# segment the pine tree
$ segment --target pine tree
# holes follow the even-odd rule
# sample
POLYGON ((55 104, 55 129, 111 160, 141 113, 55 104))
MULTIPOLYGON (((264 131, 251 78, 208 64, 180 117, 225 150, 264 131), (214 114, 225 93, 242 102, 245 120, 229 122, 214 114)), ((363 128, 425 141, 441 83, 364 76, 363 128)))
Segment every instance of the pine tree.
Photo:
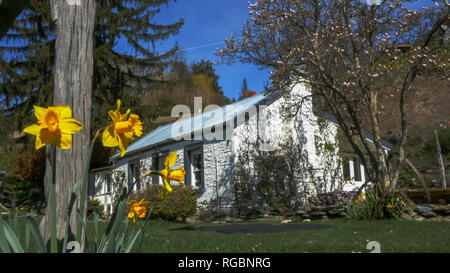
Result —
MULTIPOLYGON (((160 5, 167 4, 172 0, 132 0, 128 1, 110 0, 96 0, 96 21, 94 37, 94 71, 92 105, 93 109, 92 118, 95 129, 104 125, 108 122, 107 111, 114 108, 116 100, 120 98, 123 102, 124 107, 137 105, 145 87, 162 81, 159 76, 170 63, 170 57, 177 51, 177 46, 161 54, 155 49, 155 43, 177 33, 185 21, 180 19, 172 24, 162 25, 152 22, 152 18, 160 11, 160 5), (128 45, 132 52, 119 52, 115 47, 120 40, 128 45)), ((22 128, 31 121, 31 110, 33 105, 49 106, 52 102, 55 29, 51 16, 49 1, 31 0, 29 5, 18 18, 13 26, 0 42, 0 120, 0 124, 5 131, 10 132, 22 128)), ((136 112, 143 112, 142 108, 136 112)))
POLYGON ((22 128, 25 124, 30 123, 32 117, 29 114, 33 104, 40 105, 49 105, 52 100, 53 84, 52 67, 54 56, 54 24, 50 24, 50 6, 48 1, 40 1, 32 0, 27 7, 17 19, 11 28, 3 37, 0 44, 0 124, 5 132, 4 133, 1 140, 6 141, 11 133, 16 129, 22 128))

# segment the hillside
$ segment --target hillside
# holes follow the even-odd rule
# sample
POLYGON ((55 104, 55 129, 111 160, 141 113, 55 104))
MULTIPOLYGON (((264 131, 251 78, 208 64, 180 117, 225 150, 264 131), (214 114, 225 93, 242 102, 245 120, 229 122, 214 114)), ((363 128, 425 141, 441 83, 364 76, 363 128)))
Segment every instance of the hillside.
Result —
MULTIPOLYGON (((439 179, 438 166, 436 158, 436 152, 434 130, 437 130, 441 140, 441 146, 449 145, 443 139, 450 139, 450 79, 439 77, 435 75, 421 75, 416 80, 406 100, 407 108, 408 136, 406 150, 406 155, 421 172, 425 180, 429 186, 436 187, 439 185, 439 179)), ((389 86, 384 86, 382 94, 380 104, 383 108, 380 114, 380 120, 382 128, 382 135, 396 146, 399 138, 400 128, 400 112, 398 104, 398 99, 387 94, 392 94, 392 90, 389 90, 389 86)), ((415 175, 408 167, 403 174, 405 186, 422 188, 415 175)), ((444 164, 446 165, 447 177, 447 185, 450 181, 450 153, 448 153, 448 147, 444 147, 444 164)))

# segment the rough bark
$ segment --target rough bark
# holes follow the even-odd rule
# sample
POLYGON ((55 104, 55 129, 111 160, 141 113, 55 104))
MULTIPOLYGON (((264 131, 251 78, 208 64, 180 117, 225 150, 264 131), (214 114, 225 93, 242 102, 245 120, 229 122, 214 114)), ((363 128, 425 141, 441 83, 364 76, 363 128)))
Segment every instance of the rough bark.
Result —
POLYGON ((440 175, 441 188, 444 189, 446 188, 446 178, 445 167, 442 156, 440 144, 438 134, 436 130, 434 132, 436 141, 437 151, 436 150, 437 156, 437 160, 439 165, 440 175))
MULTIPOLYGON (((51 4, 55 9, 54 13, 57 19, 57 30, 54 75, 54 105, 65 104, 71 106, 74 118, 83 123, 83 130, 73 135, 71 149, 63 150, 58 148, 56 154, 56 168, 57 216, 57 240, 63 239, 65 234, 66 217, 67 209, 73 186, 77 183, 81 184, 83 177, 83 171, 88 154, 90 139, 91 101, 93 66, 93 37, 95 18, 95 0, 83 0, 80 5, 71 5, 66 1, 57 1, 58 5, 51 4)), ((51 147, 48 145, 45 179, 46 196, 48 201, 52 178, 51 153, 51 147)), ((41 223, 41 233, 47 242, 50 234, 50 209, 47 205, 46 214, 41 223)), ((76 231, 76 210, 79 206, 79 200, 74 207, 70 221, 70 225, 72 236, 76 231)))

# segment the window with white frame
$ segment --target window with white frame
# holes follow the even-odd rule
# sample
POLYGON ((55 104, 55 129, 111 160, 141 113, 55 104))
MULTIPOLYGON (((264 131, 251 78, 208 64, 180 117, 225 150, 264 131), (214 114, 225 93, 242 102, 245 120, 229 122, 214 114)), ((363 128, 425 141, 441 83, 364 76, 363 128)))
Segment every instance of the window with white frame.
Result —
POLYGON ((190 163, 191 179, 190 184, 195 188, 201 191, 205 190, 204 180, 203 169, 204 171, 203 153, 203 149, 201 148, 189 151, 190 163))
POLYGON ((136 181, 137 181, 134 186, 133 189, 134 190, 139 190, 141 189, 141 185, 139 177, 140 175, 140 163, 137 159, 137 161, 134 161, 129 164, 128 175, 128 185, 130 188, 132 184, 136 181))
POLYGON ((356 181, 363 181, 362 167, 360 158, 357 156, 345 156, 343 160, 343 171, 344 179, 346 179, 356 181))

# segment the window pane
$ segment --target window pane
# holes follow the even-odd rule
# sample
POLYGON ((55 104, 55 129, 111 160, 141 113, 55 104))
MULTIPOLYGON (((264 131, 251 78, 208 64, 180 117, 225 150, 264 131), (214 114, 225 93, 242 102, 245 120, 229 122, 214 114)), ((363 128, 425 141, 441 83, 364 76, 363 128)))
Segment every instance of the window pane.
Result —
MULTIPOLYGON (((154 156, 152 159, 152 168, 150 169, 157 171, 155 170, 160 170, 159 161, 159 160, 158 156, 154 156)), ((156 176, 152 176, 152 183, 155 184, 159 184, 159 176, 155 175, 156 176)))
POLYGON ((354 180, 357 181, 361 181, 361 166, 359 157, 355 157, 353 158, 354 174, 354 180))
POLYGON ((344 158, 343 161, 343 169, 344 179, 350 179, 350 171, 349 158, 344 158))

